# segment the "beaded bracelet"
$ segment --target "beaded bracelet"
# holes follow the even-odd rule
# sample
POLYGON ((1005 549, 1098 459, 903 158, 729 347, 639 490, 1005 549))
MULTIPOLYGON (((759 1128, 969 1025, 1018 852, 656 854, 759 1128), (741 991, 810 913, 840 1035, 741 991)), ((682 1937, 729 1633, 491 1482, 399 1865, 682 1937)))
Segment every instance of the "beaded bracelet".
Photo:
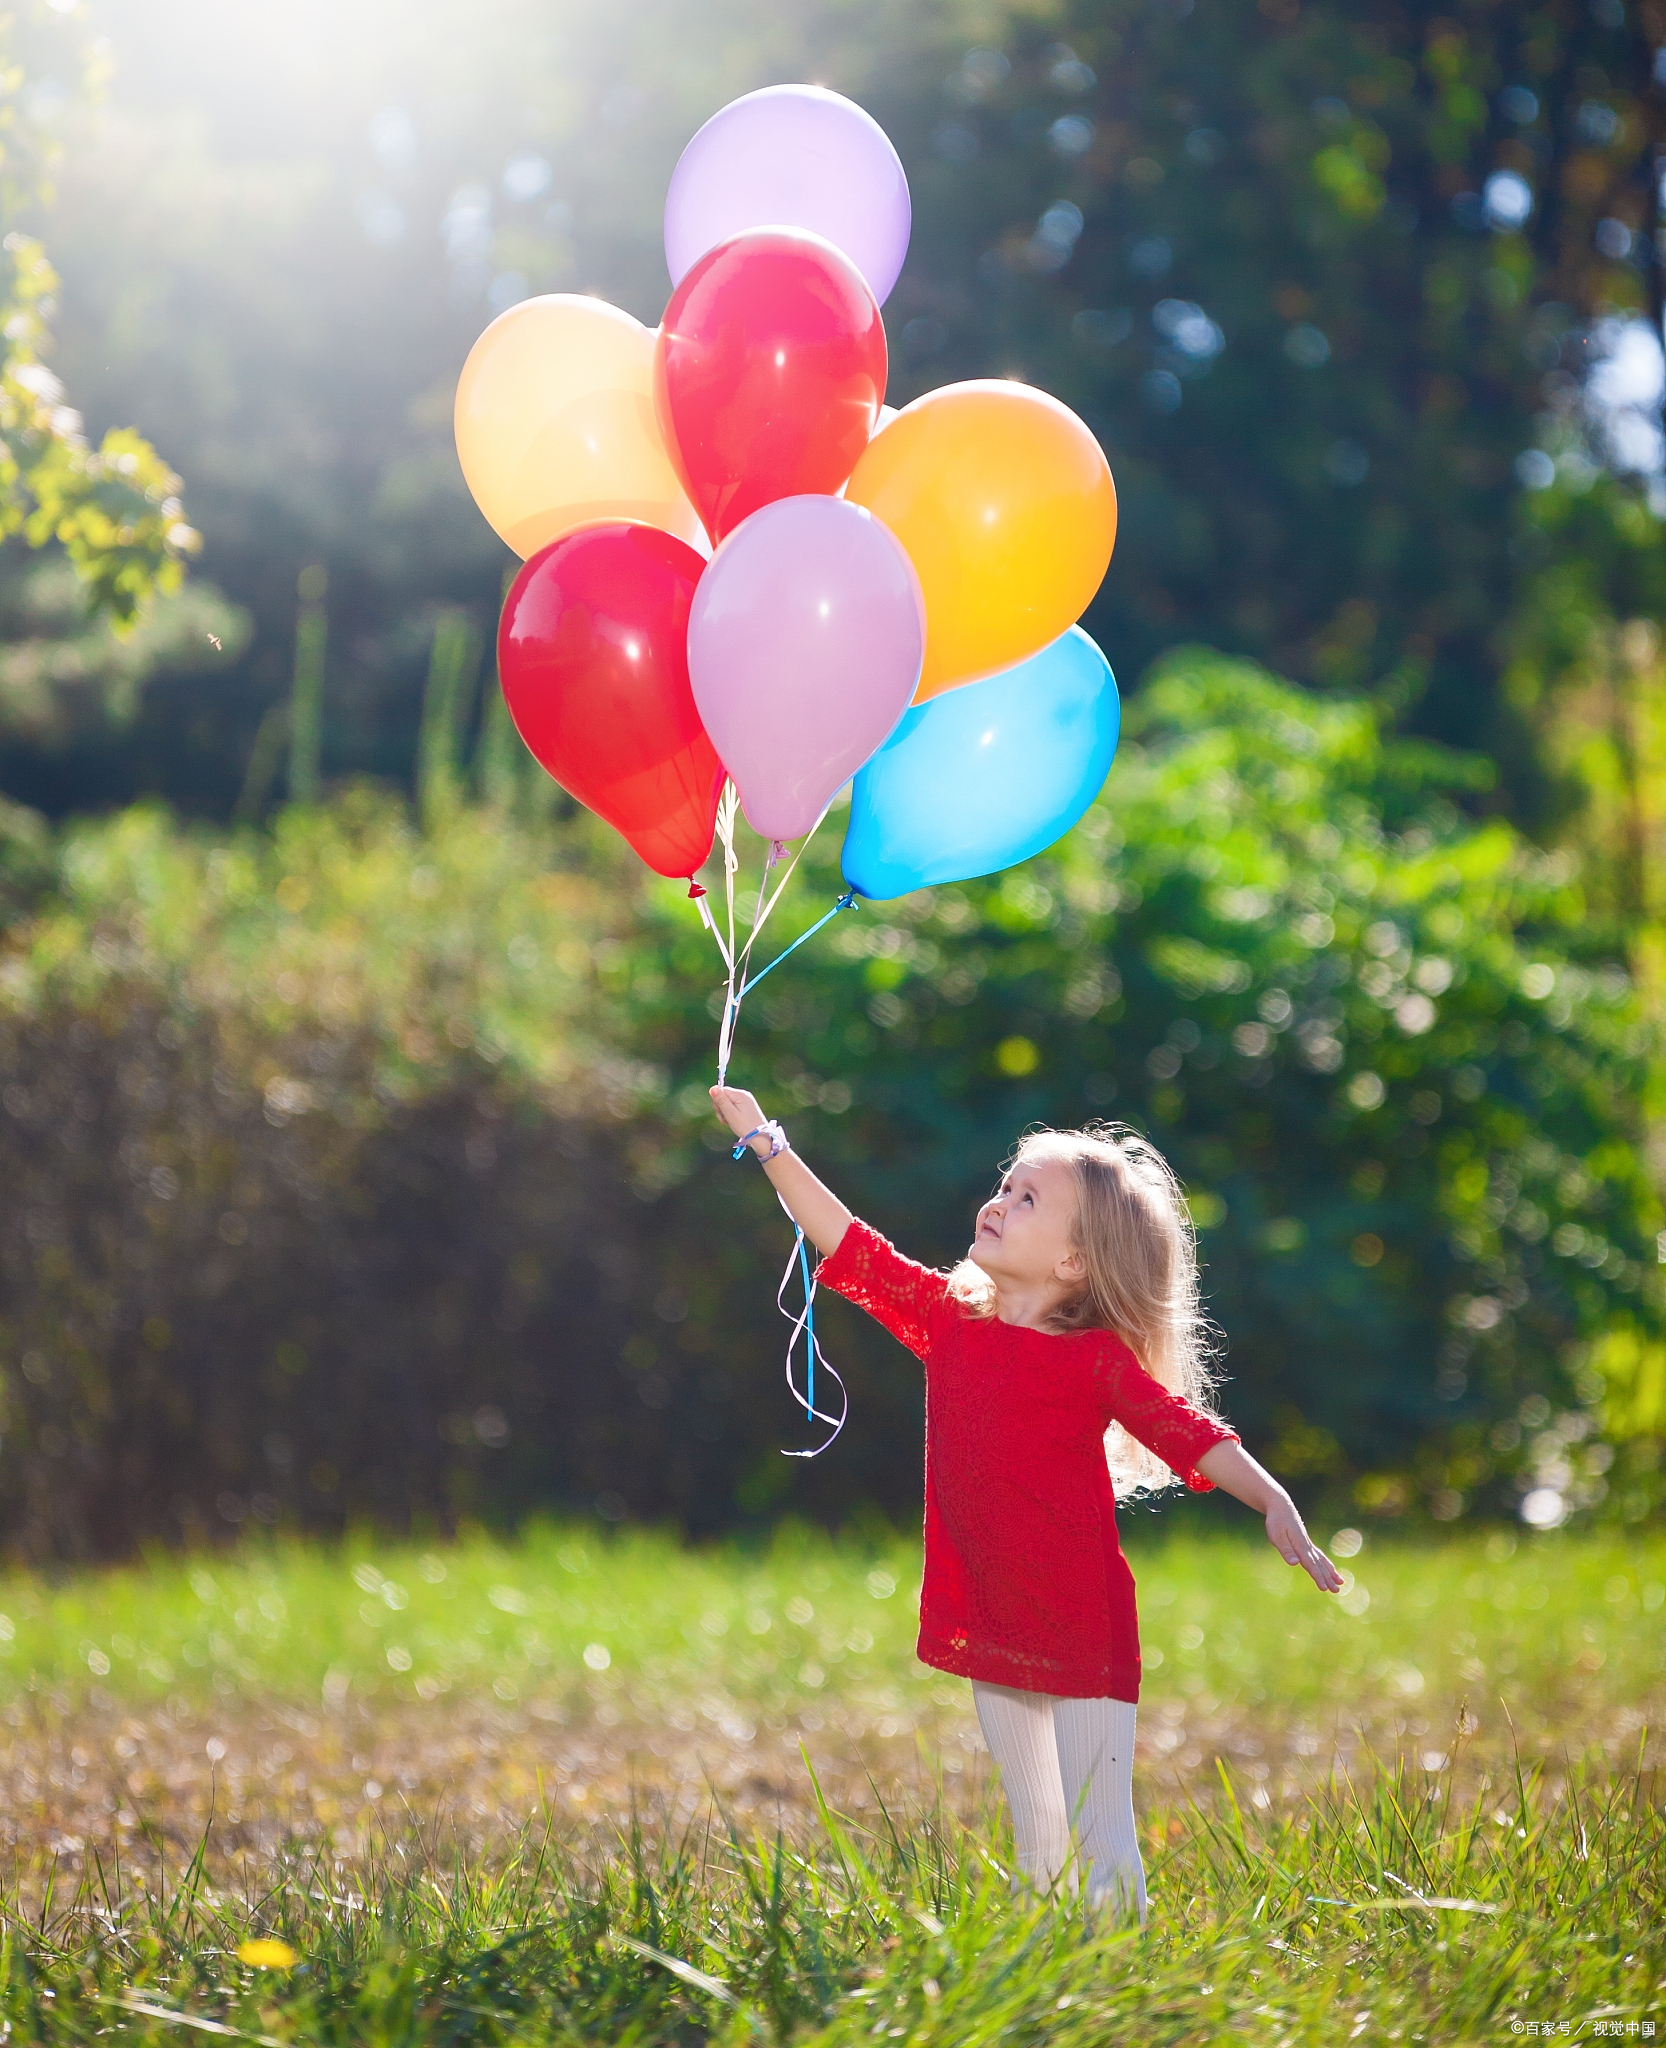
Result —
POLYGON ((732 1157, 736 1162, 750 1146, 752 1140, 761 1135, 767 1135, 771 1141, 769 1154, 763 1156, 772 1159, 782 1152, 793 1149, 779 1121, 771 1120, 746 1135, 733 1148, 732 1157))

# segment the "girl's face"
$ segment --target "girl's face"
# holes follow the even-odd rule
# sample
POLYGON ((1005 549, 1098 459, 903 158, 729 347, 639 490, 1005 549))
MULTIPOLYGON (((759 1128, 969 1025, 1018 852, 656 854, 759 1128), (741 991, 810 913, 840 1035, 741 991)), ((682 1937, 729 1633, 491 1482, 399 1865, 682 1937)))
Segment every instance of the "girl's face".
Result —
POLYGON ((1078 1205, 1075 1178, 1066 1162, 1041 1156, 1017 1161, 1006 1174, 996 1195, 980 1209, 969 1257, 998 1284, 1012 1287, 1079 1286, 1086 1266, 1070 1239, 1078 1205))

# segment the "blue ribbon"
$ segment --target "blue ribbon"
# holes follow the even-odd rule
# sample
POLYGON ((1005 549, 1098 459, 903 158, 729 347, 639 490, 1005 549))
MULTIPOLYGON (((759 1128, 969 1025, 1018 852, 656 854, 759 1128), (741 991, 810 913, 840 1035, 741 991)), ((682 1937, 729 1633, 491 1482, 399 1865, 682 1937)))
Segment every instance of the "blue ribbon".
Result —
POLYGON ((807 1364, 807 1412, 814 1417, 816 1342, 813 1314, 814 1284, 810 1273, 803 1229, 795 1224, 796 1245, 806 1302, 807 1364))
POLYGON ((793 952, 817 933, 842 910, 855 907, 857 900, 855 890, 848 890, 829 910, 755 975, 747 979, 734 998, 736 1008, 750 990, 793 952))

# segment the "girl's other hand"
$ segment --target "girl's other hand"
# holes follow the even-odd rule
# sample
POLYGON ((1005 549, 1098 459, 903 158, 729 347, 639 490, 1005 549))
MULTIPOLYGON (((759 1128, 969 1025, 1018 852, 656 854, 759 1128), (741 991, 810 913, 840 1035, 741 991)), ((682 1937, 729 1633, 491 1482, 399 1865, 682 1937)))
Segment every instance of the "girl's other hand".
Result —
POLYGON ((726 1123, 738 1139, 761 1127, 767 1121, 757 1099, 748 1091, 722 1086, 712 1086, 709 1091, 719 1118, 726 1123))
POLYGON ((1321 1591, 1339 1592, 1344 1582, 1340 1573, 1328 1557, 1312 1541, 1298 1512, 1287 1496, 1273 1502, 1266 1512, 1267 1535, 1289 1565, 1303 1565, 1321 1591))

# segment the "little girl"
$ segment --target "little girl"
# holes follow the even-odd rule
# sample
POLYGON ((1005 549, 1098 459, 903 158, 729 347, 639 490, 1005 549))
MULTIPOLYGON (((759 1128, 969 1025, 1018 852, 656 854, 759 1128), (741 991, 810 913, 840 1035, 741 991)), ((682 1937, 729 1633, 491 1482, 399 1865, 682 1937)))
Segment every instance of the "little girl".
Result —
POLYGON ((909 1261, 816 1179, 747 1091, 714 1086, 717 1113, 759 1158, 790 1213, 824 1255, 816 1278, 870 1312, 924 1362, 926 1379, 924 1567, 917 1655, 930 1666, 971 1678, 978 1719, 1011 1805, 1020 1866, 1031 1882, 1050 1887, 1066 1866, 1076 1816, 1090 1903, 1134 1904, 1144 1926, 1147 1896, 1132 1807, 1132 1765, 1140 1670, 1134 1579, 1117 1540, 1113 1470, 1127 1491, 1159 1492, 1180 1474, 1191 1491, 1223 1487, 1264 1515, 1268 1536, 1288 1564, 1304 1566, 1322 1591, 1340 1591, 1341 1574, 1313 1543, 1286 1490, 1243 1450, 1239 1436, 1210 1410, 1193 1229, 1177 1182, 1165 1159, 1137 1135, 1114 1126, 1025 1137, 993 1198, 980 1209, 968 1257, 948 1273, 909 1261))

